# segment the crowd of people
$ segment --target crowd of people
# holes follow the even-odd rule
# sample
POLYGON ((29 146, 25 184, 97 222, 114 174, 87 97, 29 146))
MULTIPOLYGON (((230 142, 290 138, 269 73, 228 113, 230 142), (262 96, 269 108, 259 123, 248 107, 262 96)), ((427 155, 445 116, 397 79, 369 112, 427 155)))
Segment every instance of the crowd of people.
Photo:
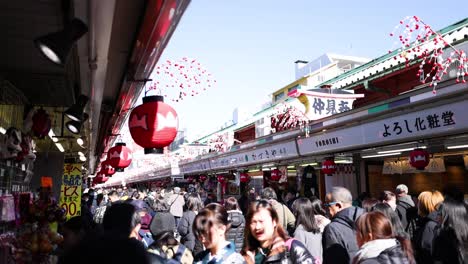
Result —
POLYGON ((214 197, 204 195, 203 190, 192 190, 187 192, 178 187, 153 190, 116 189, 109 192, 90 190, 83 195, 81 216, 72 218, 62 226, 64 241, 59 263, 288 263, 362 263, 366 264, 379 263, 468 263, 468 210, 462 194, 452 191, 424 191, 413 200, 406 185, 398 185, 394 191, 384 191, 377 197, 369 197, 365 193, 353 200, 351 192, 343 187, 333 187, 322 202, 318 197, 300 197, 293 189, 281 194, 269 187, 265 188, 258 194, 252 189, 246 191, 241 198, 228 197, 216 204, 214 197))

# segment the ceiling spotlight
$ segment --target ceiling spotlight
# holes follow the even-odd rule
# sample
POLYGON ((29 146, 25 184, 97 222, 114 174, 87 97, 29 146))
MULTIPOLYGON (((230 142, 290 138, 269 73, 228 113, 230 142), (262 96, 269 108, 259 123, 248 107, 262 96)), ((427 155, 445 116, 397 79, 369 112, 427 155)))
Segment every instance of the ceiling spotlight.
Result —
POLYGON ((85 162, 87 160, 85 156, 81 156, 80 155, 79 160, 85 162))
POLYGON ((88 97, 84 95, 80 95, 77 100, 76 103, 64 112, 67 117, 74 121, 78 121, 81 122, 85 120, 85 116, 84 109, 89 99, 88 97))
POLYGON ((65 151, 63 147, 60 143, 56 143, 56 147, 58 148, 60 152, 64 152, 65 151))
POLYGON ((72 133, 75 134, 80 134, 83 123, 88 117, 88 116, 85 112, 84 114, 84 120, 80 122, 81 121, 74 121, 76 120, 68 121, 66 124, 67 129, 72 133))
POLYGON ((81 156, 85 156, 83 152, 79 151, 78 150, 78 155, 81 156))
POLYGON ((77 138, 77 143, 79 146, 83 146, 84 144, 84 140, 80 137, 81 138, 77 138))
POLYGON ((74 134, 79 134, 81 130, 81 122, 75 121, 70 121, 66 123, 67 129, 74 134))
POLYGON ((75 18, 68 25, 67 24, 63 30, 45 35, 38 38, 33 41, 37 47, 46 58, 55 63, 59 65, 65 65, 67 59, 71 49, 76 41, 81 38, 84 34, 88 32, 88 28, 86 24, 80 20, 75 18))

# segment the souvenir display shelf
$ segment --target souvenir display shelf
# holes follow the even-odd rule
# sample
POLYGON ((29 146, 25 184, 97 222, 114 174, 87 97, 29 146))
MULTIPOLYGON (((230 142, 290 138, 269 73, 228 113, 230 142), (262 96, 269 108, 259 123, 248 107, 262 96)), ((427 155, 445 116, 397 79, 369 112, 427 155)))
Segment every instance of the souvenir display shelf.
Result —
POLYGON ((14 263, 11 255, 11 251, 8 245, 14 241, 17 234, 18 228, 16 205, 14 205, 14 217, 10 213, 11 218, 10 221, 4 221, 3 217, 6 209, 5 210, 4 199, 10 196, 12 200, 15 194, 28 193, 30 189, 30 184, 29 186, 30 178, 33 173, 27 170, 25 164, 16 162, 11 160, 0 160, 0 198, 2 201, 0 212, 2 216, 0 219, 0 263, 14 263))
POLYGON ((10 160, 0 160, 0 196, 7 194, 12 194, 18 192, 28 192, 30 189, 30 179, 28 179, 27 175, 32 175, 32 172, 26 170, 26 166, 24 164, 15 162, 10 160))

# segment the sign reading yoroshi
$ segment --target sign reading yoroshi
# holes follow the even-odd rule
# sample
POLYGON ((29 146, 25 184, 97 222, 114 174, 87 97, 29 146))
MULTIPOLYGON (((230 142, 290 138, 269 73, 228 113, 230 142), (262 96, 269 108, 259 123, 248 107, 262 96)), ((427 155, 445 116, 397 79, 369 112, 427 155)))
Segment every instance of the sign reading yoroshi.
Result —
POLYGON ((82 180, 81 178, 82 174, 81 170, 82 164, 78 163, 64 163, 64 170, 62 180, 60 196, 60 205, 65 211, 66 218, 68 219, 72 217, 81 215, 81 194, 82 180))

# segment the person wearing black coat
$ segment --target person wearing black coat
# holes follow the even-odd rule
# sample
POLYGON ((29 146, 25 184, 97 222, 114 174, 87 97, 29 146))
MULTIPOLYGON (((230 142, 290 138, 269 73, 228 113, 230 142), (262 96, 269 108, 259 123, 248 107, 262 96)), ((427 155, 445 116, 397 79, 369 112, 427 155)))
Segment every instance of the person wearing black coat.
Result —
POLYGON ((228 197, 225 202, 225 208, 228 214, 228 219, 230 223, 230 228, 226 234, 226 239, 234 243, 236 248, 236 251, 239 252, 241 251, 243 244, 245 224, 245 219, 242 213, 239 208, 237 201, 234 197, 228 197))
POLYGON ((413 244, 415 253, 416 263, 434 263, 433 254, 432 256, 433 247, 433 243, 437 225, 438 227, 438 213, 436 209, 439 204, 443 202, 443 197, 441 193, 437 191, 425 191, 420 194, 418 198, 418 213, 421 218, 419 219, 418 223, 418 227, 415 232, 413 239, 413 244))
POLYGON ((380 253, 377 257, 371 258, 366 259, 358 263, 361 264, 407 264, 411 263, 406 259, 405 260, 405 255, 400 245, 399 245, 392 247, 385 250, 380 253))
POLYGON ((352 264, 415 264, 410 240, 406 238, 396 235, 391 222, 386 215, 381 212, 373 211, 360 216, 356 222, 356 240, 359 247, 359 250, 353 258, 352 264))
POLYGON ((226 240, 234 242, 236 249, 237 253, 238 251, 239 253, 242 248, 244 236, 245 223, 245 219, 240 210, 239 211, 235 210, 230 210, 232 211, 228 211, 229 219, 231 225, 230 228, 226 234, 226 240))
POLYGON ((340 187, 333 187, 332 192, 327 194, 325 207, 327 207, 330 215, 332 216, 331 223, 326 226, 322 236, 323 258, 323 263, 327 264, 340 263, 349 263, 353 256, 358 250, 358 246, 356 242, 356 235, 354 223, 358 217, 364 213, 364 209, 352 206, 352 195, 346 188, 340 187))
POLYGON ((203 247, 199 241, 195 237, 193 230, 193 223, 195 218, 198 213, 203 207, 202 202, 200 198, 197 193, 190 193, 186 199, 186 205, 187 209, 184 213, 177 228, 178 232, 181 236, 180 242, 191 251, 195 255, 203 251, 203 247))
POLYGON ((468 263, 468 205, 462 201, 458 201, 450 197, 446 197, 443 203, 438 210, 441 222, 440 225, 437 229, 435 238, 433 244, 433 256, 436 262, 442 264, 461 264, 468 263))

